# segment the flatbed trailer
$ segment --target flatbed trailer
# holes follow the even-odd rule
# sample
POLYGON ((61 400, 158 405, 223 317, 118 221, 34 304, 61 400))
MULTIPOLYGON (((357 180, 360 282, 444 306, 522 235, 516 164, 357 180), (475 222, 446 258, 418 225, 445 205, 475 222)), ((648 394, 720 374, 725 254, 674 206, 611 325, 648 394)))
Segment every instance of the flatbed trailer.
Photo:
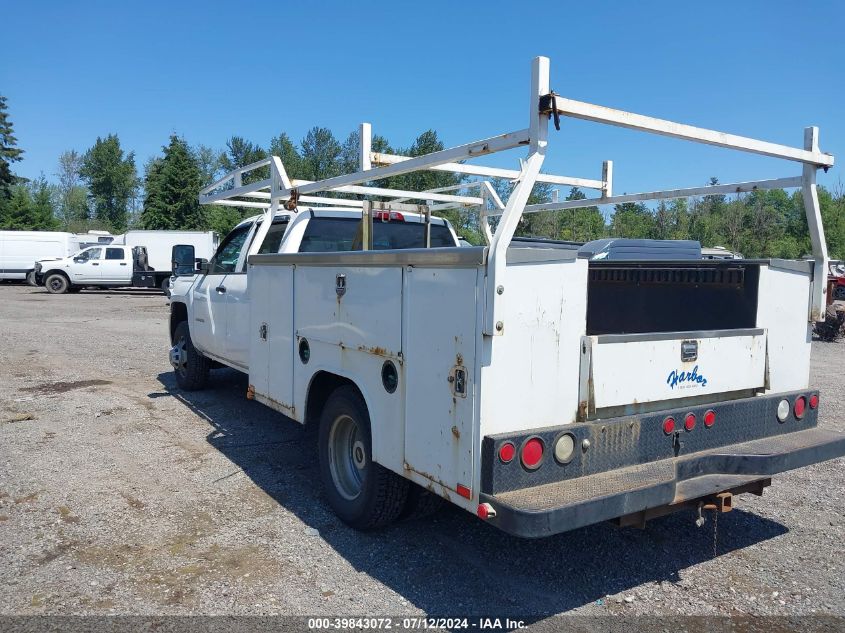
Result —
POLYGON ((527 128, 414 158, 371 152, 369 124, 361 125, 360 171, 315 182, 291 180, 277 156, 237 170, 201 192, 200 202, 265 208, 266 219, 245 246, 247 302, 243 340, 228 342, 249 350, 246 363, 227 363, 218 337, 196 345, 184 334, 194 327, 196 294, 206 272, 184 274, 174 281, 171 361, 198 386, 208 357, 248 373, 250 397, 301 423, 318 425, 320 470, 330 506, 348 523, 363 530, 387 525, 427 497, 442 497, 511 534, 537 538, 605 520, 634 523, 685 507, 730 509, 732 493, 761 493, 774 474, 845 455, 845 435, 818 428, 819 393, 808 386, 812 323, 825 312, 827 255, 816 189, 816 169, 833 166, 833 157, 818 150, 818 129, 806 128, 804 148, 794 148, 573 101, 550 91, 548 58, 533 61, 527 128), (801 188, 813 247, 813 260, 586 261, 576 251, 512 239, 522 214, 628 202, 784 188, 801 188), (801 164, 800 176, 622 195, 612 192, 613 163, 605 160, 598 180, 540 173, 549 143, 549 123, 568 116, 776 158, 801 164), (423 217, 453 205, 477 207, 486 246, 379 250, 372 240, 374 226, 394 214, 415 213, 423 217), (347 252, 289 252, 284 244, 297 238, 290 225, 277 252, 260 252, 266 233, 282 208, 295 214, 339 202, 360 211, 360 246, 347 252), (479 178, 447 191, 396 191, 367 183, 419 170, 438 170, 479 178), (526 204, 536 182, 597 190, 600 195, 583 200, 526 204), (513 149, 528 151, 518 171, 474 165, 475 157, 513 149), (506 203, 483 178, 510 178, 515 182, 506 203), (243 185, 243 173, 269 167, 269 178, 243 185), (326 197, 326 192, 358 194, 358 199, 326 197), (488 219, 500 215, 493 231, 488 219))

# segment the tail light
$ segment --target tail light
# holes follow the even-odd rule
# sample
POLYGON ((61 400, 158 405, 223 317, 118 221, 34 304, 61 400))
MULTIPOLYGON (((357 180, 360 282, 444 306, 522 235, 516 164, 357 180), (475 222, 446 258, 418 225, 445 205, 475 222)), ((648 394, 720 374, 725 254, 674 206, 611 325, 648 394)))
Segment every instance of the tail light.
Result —
POLYGON ((811 409, 815 409, 818 407, 819 401, 819 396, 816 394, 814 394, 810 396, 809 401, 809 405, 811 409))
POLYGON ((806 409, 806 398, 803 396, 799 396, 796 400, 794 406, 794 414, 796 418, 800 420, 804 417, 806 409))
POLYGON ((537 437, 531 437, 523 445, 521 451, 521 460, 524 467, 530 470, 537 469, 543 460, 544 446, 542 440, 537 437))
POLYGON ((696 416, 692 413, 688 413, 685 417, 684 423, 684 427, 687 432, 691 431, 694 429, 696 422, 696 416))
POLYGON ((666 418, 663 422, 663 430, 666 435, 671 435, 675 430, 675 419, 671 416, 666 418))
POLYGON ((396 212, 381 211, 373 213, 373 218, 384 222, 395 221, 404 222, 405 220, 403 214, 396 212))
POLYGON ((516 448, 512 442, 506 442, 500 446, 499 451, 499 457, 502 462, 506 464, 511 462, 515 456, 516 452, 516 448))
POLYGON ((705 427, 710 428, 715 423, 716 417, 715 411, 711 410, 705 411, 704 418, 703 417, 705 427))

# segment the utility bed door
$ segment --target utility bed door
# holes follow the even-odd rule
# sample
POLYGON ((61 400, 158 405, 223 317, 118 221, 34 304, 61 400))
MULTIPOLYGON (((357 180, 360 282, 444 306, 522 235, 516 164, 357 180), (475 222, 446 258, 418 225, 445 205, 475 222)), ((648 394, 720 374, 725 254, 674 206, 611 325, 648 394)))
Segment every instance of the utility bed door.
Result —
POLYGON ((405 461, 411 470, 455 492, 460 484, 471 489, 473 478, 474 422, 478 390, 476 380, 477 283, 478 269, 427 269, 414 267, 406 272, 403 329, 405 357, 405 461))
POLYGON ((673 333, 602 335, 584 337, 582 346, 581 401, 590 401, 590 411, 619 408, 633 413, 648 403, 764 388, 766 377, 766 332, 762 329, 738 329, 706 332, 677 332, 673 333))

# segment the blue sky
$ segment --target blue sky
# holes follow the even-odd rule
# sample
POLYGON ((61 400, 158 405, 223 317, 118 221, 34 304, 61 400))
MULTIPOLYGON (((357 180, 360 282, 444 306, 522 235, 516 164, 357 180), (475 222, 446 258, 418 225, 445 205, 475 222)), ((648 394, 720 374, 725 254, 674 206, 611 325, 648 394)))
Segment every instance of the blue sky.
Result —
MULTIPOLYGON (((139 168, 176 132, 190 143, 222 148, 229 135, 240 135, 266 146, 282 130, 298 141, 314 124, 331 128, 340 141, 363 120, 396 145, 408 145, 420 131, 434 127, 448 146, 526 127, 530 60, 540 54, 551 58, 552 88, 567 97, 801 147, 805 125, 819 125, 822 150, 837 155, 839 164, 819 180, 830 188, 840 183, 845 152, 845 38, 845 3, 795 2, 621 3, 416 2, 412 3, 164 2, 14 2, 5 8, 0 60, 0 93, 6 96, 24 161, 14 167, 21 176, 54 175, 60 151, 89 148, 96 137, 117 132, 125 149, 134 150, 139 168)), ((616 193, 705 184, 711 175, 725 182, 800 174, 800 165, 566 119, 562 131, 552 133, 545 171, 598 179, 603 159, 614 159, 616 193)), ((483 162, 515 168, 522 153, 516 150, 483 162)))

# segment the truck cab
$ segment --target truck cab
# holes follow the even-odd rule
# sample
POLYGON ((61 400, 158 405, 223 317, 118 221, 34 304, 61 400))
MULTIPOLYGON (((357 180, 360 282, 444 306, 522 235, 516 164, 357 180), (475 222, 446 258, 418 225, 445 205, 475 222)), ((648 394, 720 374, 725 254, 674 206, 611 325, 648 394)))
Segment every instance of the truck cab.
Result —
MULTIPOLYGON (((250 249, 264 220, 264 216, 255 216, 240 223, 223 239, 216 253, 196 276, 176 276, 171 289, 171 337, 182 318, 187 316, 193 346, 207 357, 243 372, 248 372, 250 290, 248 286, 247 259, 250 249)), ((362 212, 344 209, 306 208, 295 214, 277 213, 256 254, 339 252, 360 250, 362 245, 361 228, 362 212)), ((424 248, 425 219, 421 214, 407 213, 378 214, 374 222, 373 246, 375 250, 424 248)), ((459 246, 458 238, 446 219, 432 217, 430 223, 430 243, 433 248, 459 246)), ((185 350, 175 348, 172 357, 178 366, 185 350)))

